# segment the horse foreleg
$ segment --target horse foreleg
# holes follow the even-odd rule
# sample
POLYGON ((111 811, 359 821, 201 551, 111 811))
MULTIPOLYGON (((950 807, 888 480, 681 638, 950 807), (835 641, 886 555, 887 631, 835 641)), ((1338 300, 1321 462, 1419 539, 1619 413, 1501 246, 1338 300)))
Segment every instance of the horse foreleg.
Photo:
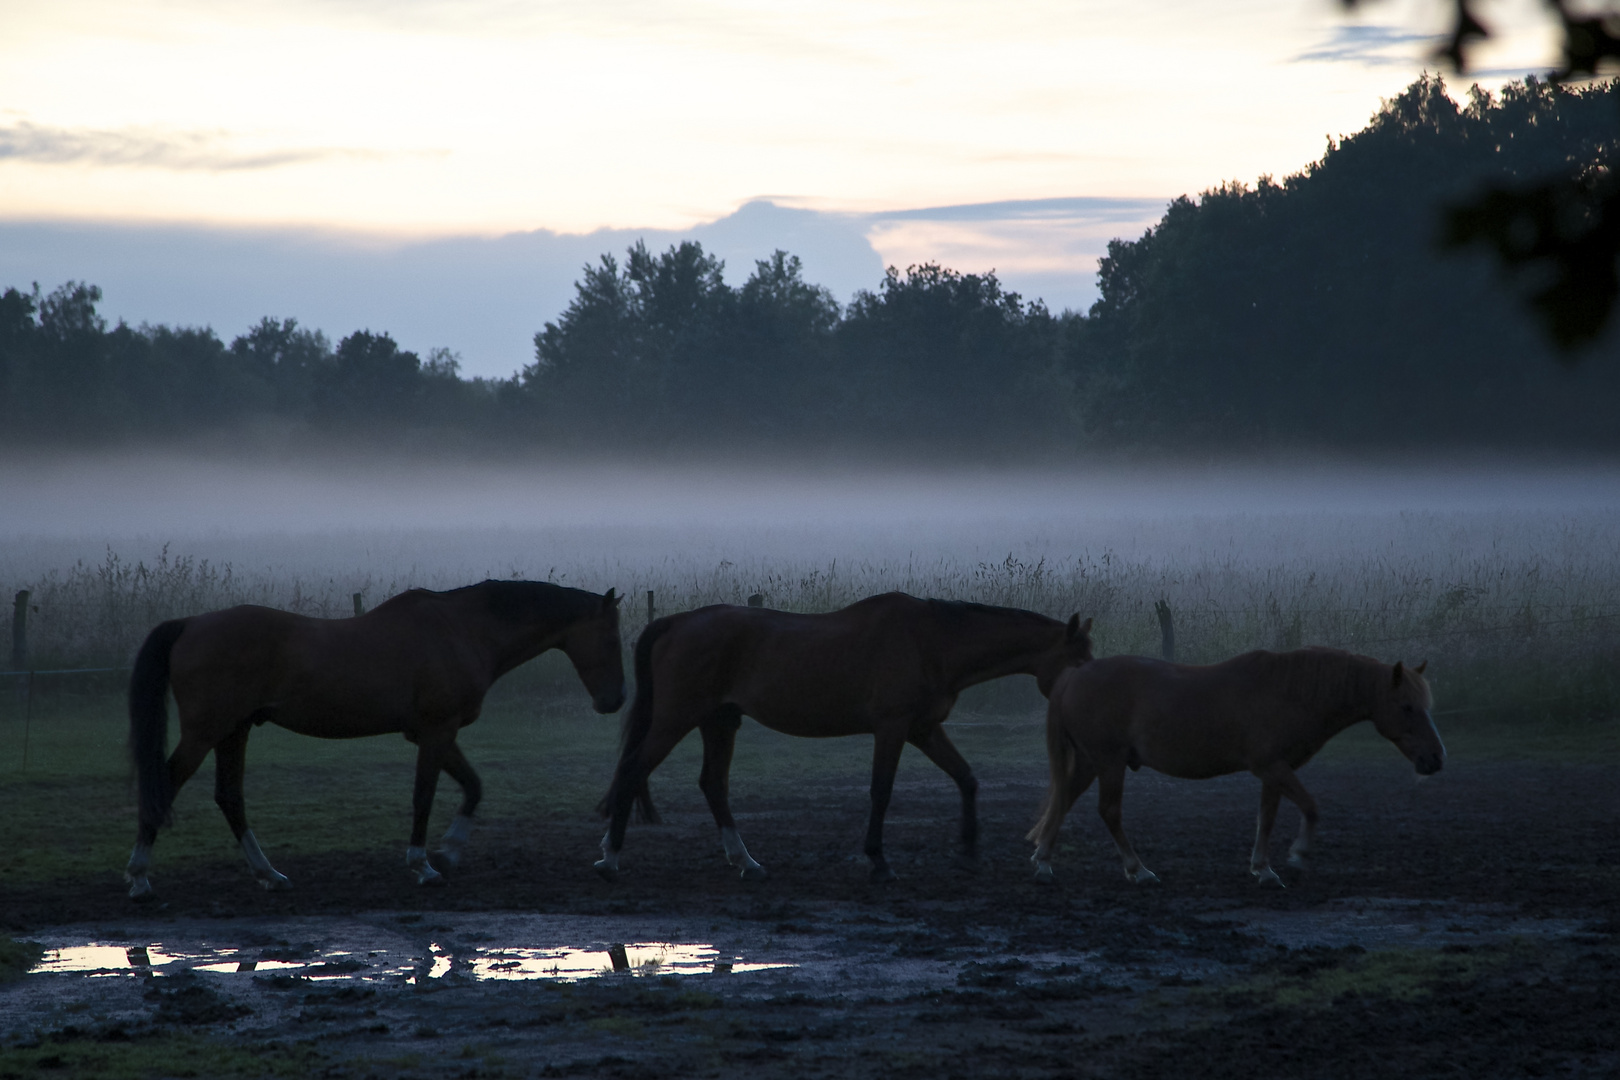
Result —
MULTIPOLYGON (((147 876, 158 828, 156 823, 143 820, 138 825, 137 840, 125 869, 125 880, 130 884, 129 895, 132 899, 143 900, 152 896, 152 887, 147 876)), ((170 790, 177 795, 180 788, 198 769, 210 750, 210 746, 195 738, 189 738, 183 733, 179 743, 168 761, 170 790)))
POLYGON ((883 855, 882 846, 883 823, 890 800, 900 758, 905 742, 903 736, 890 736, 880 730, 875 737, 873 769, 871 787, 871 810, 864 851, 872 863, 870 880, 875 883, 890 881, 896 877, 883 855))
POLYGON ((699 784, 715 819, 728 864, 739 867, 744 880, 762 880, 767 876, 764 867, 751 857, 742 841, 729 808, 729 775, 733 754, 736 734, 741 722, 740 712, 728 710, 701 725, 704 755, 699 784))
POLYGON ((1293 770, 1284 765, 1280 765, 1273 770, 1269 770, 1262 779, 1274 785, 1280 795, 1285 796, 1299 808, 1302 818, 1299 834, 1290 847, 1287 865, 1300 869, 1306 868, 1314 842, 1315 832, 1319 817, 1316 801, 1304 787, 1293 770))
POLYGON ((413 796, 413 825, 406 856, 407 869, 415 875, 418 884, 424 886, 443 886, 447 881, 430 863, 425 845, 428 824, 442 763, 442 745, 423 739, 419 744, 413 796))
POLYGON ((1280 784, 1268 779, 1263 779, 1261 802, 1258 818, 1255 845, 1251 857, 1251 873, 1260 884, 1275 884, 1283 888, 1283 883, 1269 864, 1269 844, 1282 791, 1280 784))
POLYGON ((1158 881, 1157 876, 1145 867, 1134 851, 1123 830, 1121 809, 1123 794, 1125 767, 1124 762, 1115 762, 1099 773, 1099 813, 1115 842, 1123 861, 1124 873, 1128 881, 1135 883, 1149 883, 1158 881))
POLYGON ((962 817, 960 829, 960 841, 963 852, 970 857, 975 856, 978 831, 976 808, 976 795, 978 784, 971 768, 940 726, 935 725, 925 737, 908 739, 956 782, 962 798, 962 817))
POLYGON ((442 865, 452 871, 459 867, 471 834, 475 812, 481 800, 481 781, 455 742, 451 742, 441 750, 441 768, 462 788, 463 801, 452 823, 442 838, 439 850, 435 853, 442 865))
POLYGON ((265 890, 283 890, 292 887, 289 879, 275 870, 266 857, 246 819, 243 792, 246 746, 253 725, 245 723, 215 747, 215 801, 224 815, 256 880, 265 890))

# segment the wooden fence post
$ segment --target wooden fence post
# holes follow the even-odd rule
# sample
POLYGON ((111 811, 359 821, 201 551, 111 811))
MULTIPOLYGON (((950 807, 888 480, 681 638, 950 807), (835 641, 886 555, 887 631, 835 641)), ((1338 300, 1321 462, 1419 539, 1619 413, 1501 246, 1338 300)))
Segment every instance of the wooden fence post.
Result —
POLYGON ((27 590, 20 590, 15 594, 12 627, 12 640, 11 663, 13 670, 22 670, 26 668, 28 656, 27 639, 27 615, 31 592, 27 590))
POLYGON ((1161 628, 1161 653, 1163 658, 1168 661, 1174 662, 1176 658, 1176 650, 1172 611, 1166 599, 1161 599, 1155 602, 1155 611, 1161 628))
POLYGON ((365 609, 362 592, 354 592, 352 596, 354 615, 357 617, 365 614, 365 609))
POLYGON ((655 595, 654 590, 649 589, 646 594, 647 612, 647 622, 649 625, 654 621, 655 615, 655 595))

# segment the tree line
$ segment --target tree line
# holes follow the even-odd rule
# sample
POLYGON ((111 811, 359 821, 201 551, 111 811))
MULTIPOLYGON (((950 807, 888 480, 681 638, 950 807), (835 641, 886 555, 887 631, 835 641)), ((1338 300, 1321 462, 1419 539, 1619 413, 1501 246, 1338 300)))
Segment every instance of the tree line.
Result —
POLYGON ((424 359, 383 333, 360 331, 332 343, 294 320, 267 318, 226 345, 211 329, 104 323, 95 286, 72 281, 47 294, 10 288, 0 298, 0 440, 97 442, 133 438, 174 438, 265 424, 337 437, 408 440, 427 430, 446 440, 580 449, 720 449, 744 446, 902 448, 1016 456, 1101 449, 1468 445, 1612 448, 1620 443, 1620 336, 1611 331, 1575 370, 1562 366, 1487 259, 1444 255, 1437 246, 1443 208, 1477 191, 1601 161, 1613 153, 1616 83, 1571 88, 1527 79, 1493 97, 1476 88, 1460 106, 1437 77, 1424 76, 1298 174, 1181 197, 1143 237, 1112 242, 1100 264, 1099 299, 1087 313, 1055 313, 1006 289, 993 273, 964 274, 933 264, 895 270, 845 305, 805 278, 798 258, 778 250, 736 287, 725 282, 722 262, 692 241, 655 253, 640 244, 584 268, 569 307, 535 334, 534 362, 507 379, 462 379, 455 354, 437 348, 424 359))

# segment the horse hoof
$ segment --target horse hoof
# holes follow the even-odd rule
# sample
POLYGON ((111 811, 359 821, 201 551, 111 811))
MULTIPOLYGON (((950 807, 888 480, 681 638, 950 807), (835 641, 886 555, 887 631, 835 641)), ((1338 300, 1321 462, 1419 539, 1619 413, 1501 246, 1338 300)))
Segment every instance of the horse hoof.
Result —
POLYGON ((1292 868, 1299 870, 1304 871, 1309 869, 1309 860, 1305 857, 1299 854, 1290 854, 1286 861, 1286 865, 1292 868))
POLYGON ((763 881, 767 879, 768 875, 766 869, 760 865, 756 864, 751 866, 746 866, 741 869, 740 874, 741 879, 745 881, 763 881))
POLYGON ((144 902, 152 900, 155 896, 149 878, 142 876, 130 879, 130 888, 128 894, 131 899, 138 902, 144 902))
POLYGON ((872 884, 882 884, 897 880, 897 875, 886 865, 872 867, 868 881, 872 884))
POLYGON ((1055 884, 1055 875, 1051 865, 1042 865, 1037 867, 1035 872, 1034 879, 1037 883, 1047 885, 1055 884))
POLYGON ((593 867, 601 877, 606 881, 611 882, 615 882, 619 875, 619 871, 617 867, 608 863, 606 859, 595 862, 593 867))
POLYGON ((292 883, 285 875, 272 871, 273 876, 265 877, 260 877, 256 879, 263 890, 268 892, 291 891, 292 883))
POLYGON ((1134 875, 1130 875, 1129 878, 1134 884, 1151 884, 1158 883, 1160 880, 1156 874, 1144 867, 1138 869, 1134 875))
POLYGON ((1285 885, 1273 869, 1267 867, 1260 870, 1252 870, 1251 872, 1256 879, 1257 884, 1264 886, 1273 884, 1280 888, 1287 889, 1285 885))

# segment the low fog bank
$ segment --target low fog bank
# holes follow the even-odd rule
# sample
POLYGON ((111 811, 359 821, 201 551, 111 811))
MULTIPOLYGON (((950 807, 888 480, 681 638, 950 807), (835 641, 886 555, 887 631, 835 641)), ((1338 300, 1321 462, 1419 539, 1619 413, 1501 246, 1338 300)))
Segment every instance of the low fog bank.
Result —
MULTIPOLYGON (((1620 466, 1586 463, 1252 463, 1100 467, 1060 471, 567 465, 407 468, 384 461, 302 469, 154 457, 56 462, 31 469, 0 468, 0 598, 30 589, 27 664, 39 670, 126 666, 151 627, 166 619, 250 602, 333 619, 412 587, 451 588, 490 577, 538 579, 626 595, 621 628, 628 643, 646 626, 650 592, 658 615, 762 595, 767 607, 823 612, 887 590, 1092 617, 1098 654, 1158 652, 1160 600, 1174 609, 1178 657, 1199 664, 1251 649, 1328 645, 1389 659, 1427 659, 1448 708, 1532 708, 1573 716, 1612 715, 1620 703, 1613 656, 1620 645, 1620 466)), ((536 666, 511 692, 576 694, 563 668, 536 666)), ((994 707, 1023 713, 1037 703, 1020 682, 994 707)))
POLYGON ((754 466, 509 465, 406 467, 380 459, 314 467, 211 463, 175 455, 75 457, 0 467, 0 583, 14 588, 43 573, 117 557, 127 563, 179 557, 230 565, 237 573, 366 578, 377 583, 442 587, 490 576, 552 578, 603 590, 628 568, 694 571, 723 564, 826 568, 835 562, 896 565, 1106 558, 1167 565, 1215 559, 1255 566, 1370 556, 1460 558, 1505 544, 1527 551, 1550 545, 1595 555, 1620 519, 1620 465, 1600 462, 1244 463, 1115 466, 1064 470, 785 468, 754 466))

